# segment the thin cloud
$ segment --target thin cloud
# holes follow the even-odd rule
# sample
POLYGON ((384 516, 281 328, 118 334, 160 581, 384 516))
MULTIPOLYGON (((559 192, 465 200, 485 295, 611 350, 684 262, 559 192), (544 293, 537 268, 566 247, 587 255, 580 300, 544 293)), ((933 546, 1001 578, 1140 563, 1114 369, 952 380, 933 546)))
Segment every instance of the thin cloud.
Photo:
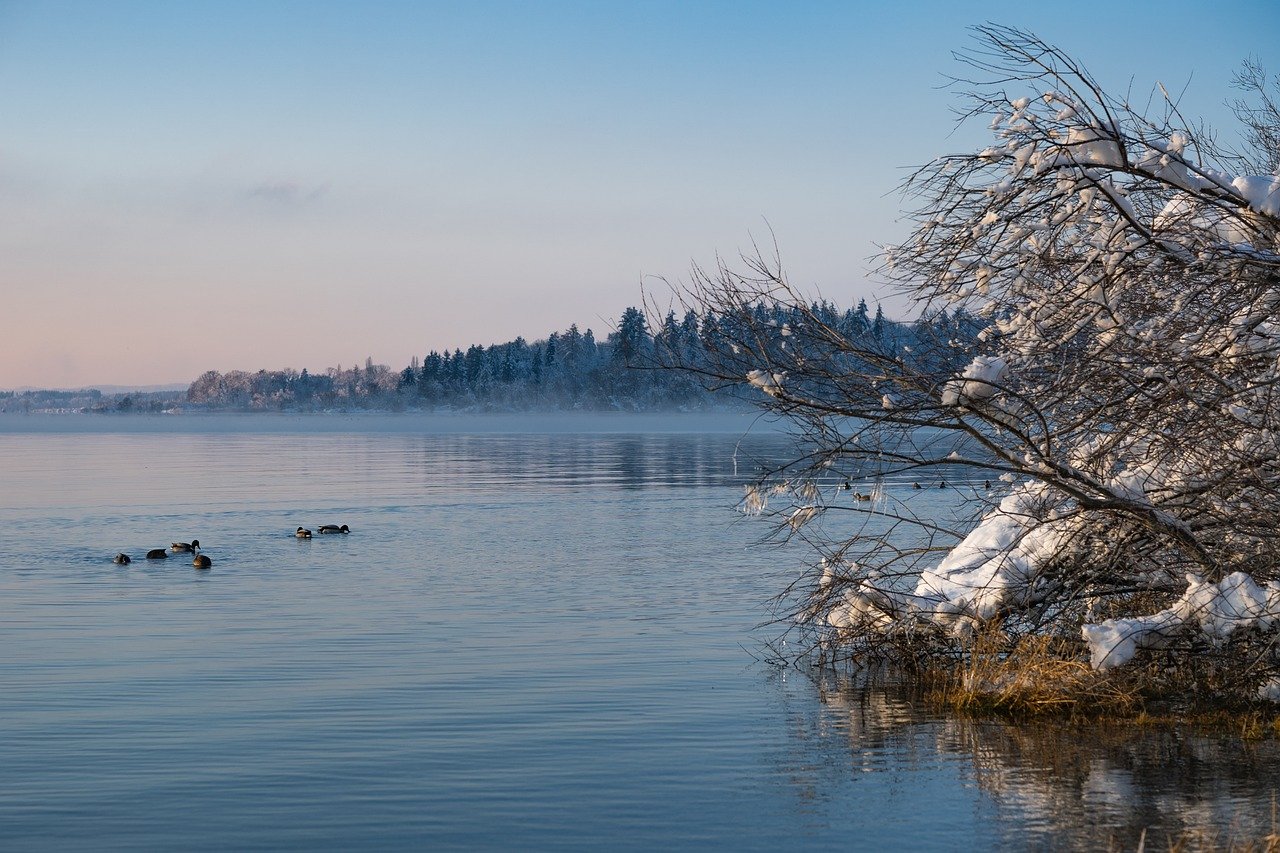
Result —
POLYGON ((327 193, 329 187, 328 183, 308 186, 291 180, 272 180, 262 182, 248 189, 244 195, 248 200, 262 203, 288 207, 315 204, 327 193))

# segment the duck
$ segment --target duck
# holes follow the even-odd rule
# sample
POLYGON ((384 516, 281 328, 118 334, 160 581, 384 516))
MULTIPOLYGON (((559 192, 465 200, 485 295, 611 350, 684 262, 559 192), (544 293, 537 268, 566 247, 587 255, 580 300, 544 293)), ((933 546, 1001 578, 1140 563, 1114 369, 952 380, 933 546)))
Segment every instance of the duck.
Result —
POLYGON ((195 568, 202 569, 207 569, 212 567, 212 559, 205 555, 197 553, 193 559, 192 564, 195 568))
POLYGON ((327 524, 319 527, 317 531, 321 534, 348 534, 350 530, 347 524, 337 525, 327 524))
POLYGON ((295 533, 296 538, 303 539, 308 539, 312 538, 312 531, 299 526, 295 533))
POLYGON ((859 492, 855 492, 854 495, 855 500, 860 501, 871 501, 873 496, 869 495, 864 495, 859 492))
POLYGON ((176 553, 181 552, 193 552, 200 549, 200 544, 198 539, 193 539, 190 543, 182 542, 175 542, 171 543, 171 550, 176 553))
POLYGON ((990 490, 991 488, 991 484, 990 480, 986 480, 984 486, 985 489, 990 490))
POLYGON ((130 556, 122 552, 117 554, 113 559, 114 564, 125 565, 130 564, 131 560, 130 556))
POLYGON ((945 481, 940 481, 938 487, 938 488, 943 489, 947 488, 945 481))
POLYGON ((913 489, 919 490, 923 488, 922 487, 919 482, 914 482, 913 485, 913 489))
POLYGON ((146 559, 165 559, 169 556, 165 548, 158 548, 149 550, 146 555, 146 559))

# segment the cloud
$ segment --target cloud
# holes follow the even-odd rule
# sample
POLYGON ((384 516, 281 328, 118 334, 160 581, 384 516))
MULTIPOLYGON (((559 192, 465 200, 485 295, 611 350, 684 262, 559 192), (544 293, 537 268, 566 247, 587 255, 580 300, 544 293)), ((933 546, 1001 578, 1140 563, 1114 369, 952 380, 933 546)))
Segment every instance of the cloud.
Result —
POLYGON ((312 185, 305 185, 292 180, 268 180, 257 184, 246 191, 244 195, 250 201, 282 207, 291 207, 309 205, 318 202, 328 191, 329 187, 327 183, 312 185))

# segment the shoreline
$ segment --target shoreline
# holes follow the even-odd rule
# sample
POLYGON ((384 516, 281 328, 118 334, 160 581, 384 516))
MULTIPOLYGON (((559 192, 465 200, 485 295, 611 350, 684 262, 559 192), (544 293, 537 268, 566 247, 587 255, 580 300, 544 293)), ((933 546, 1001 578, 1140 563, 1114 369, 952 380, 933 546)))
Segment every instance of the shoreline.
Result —
POLYGON ((85 434, 134 433, 217 433, 368 432, 446 434, 455 433, 526 434, 718 433, 731 434, 763 433, 774 434, 784 432, 784 426, 753 411, 743 412, 538 412, 512 413, 397 412, 299 413, 268 412, 258 413, 217 412, 203 413, 0 413, 0 434, 47 433, 85 434))

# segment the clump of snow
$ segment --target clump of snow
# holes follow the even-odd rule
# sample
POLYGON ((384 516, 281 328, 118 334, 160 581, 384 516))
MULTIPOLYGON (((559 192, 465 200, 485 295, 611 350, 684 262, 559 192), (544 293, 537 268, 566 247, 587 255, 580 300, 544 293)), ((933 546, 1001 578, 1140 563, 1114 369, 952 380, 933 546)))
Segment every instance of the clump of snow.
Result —
POLYGON ((1264 682, 1259 688, 1257 692, 1258 698, 1269 701, 1280 703, 1280 678, 1273 678, 1264 682))
POLYGON ((872 578, 847 591, 843 600, 828 614, 828 624, 837 627, 880 623, 882 615, 894 619, 910 614, 915 618, 957 631, 965 631, 974 620, 989 619, 1014 597, 1028 598, 1037 567, 1060 552, 1064 542, 1075 532, 1076 521, 1070 515, 1047 523, 1036 522, 1048 491, 1042 484, 1025 483, 1006 496, 934 569, 922 572, 912 593, 880 587, 872 578))
POLYGON ((1101 133, 1096 128, 1078 125, 1069 128, 1064 145, 1071 160, 1078 164, 1095 165, 1121 169, 1125 163, 1115 140, 1101 133))
POLYGON ((1035 524, 1037 505, 1044 500, 1046 492, 1044 486, 1027 484, 1004 497, 996 509, 985 517, 947 556, 935 569, 922 573, 916 588, 920 606, 933 614, 934 621, 945 621, 960 615, 981 619, 991 618, 1011 595, 1024 589, 1039 564, 1056 554, 1070 524, 1059 522, 1035 524))
POLYGON ((1139 648, 1160 648, 1182 627, 1183 622, 1173 610, 1167 610, 1147 617, 1112 619, 1099 624, 1089 624, 1082 627, 1082 634, 1090 649, 1091 665, 1095 670, 1104 670, 1123 665, 1133 658, 1139 648))
POLYGON ((1008 375, 1008 366, 1004 359, 997 356, 976 356, 960 377, 947 383, 943 388, 941 399, 943 405, 964 405, 989 399, 995 395, 999 385, 1008 375))
POLYGON ((1095 669, 1104 670, 1123 665, 1133 658, 1139 649, 1163 648, 1176 635, 1195 626, 1213 641, 1223 641, 1239 630, 1255 627, 1266 631, 1280 616, 1280 582, 1272 581, 1262 588, 1246 573, 1234 572, 1215 585, 1194 574, 1187 574, 1187 591, 1170 607, 1153 615, 1110 620, 1083 626, 1082 634, 1090 649, 1091 664, 1095 669))
POLYGON ((1267 216, 1280 218, 1280 176, 1238 176, 1231 182, 1231 186, 1238 191, 1254 211, 1267 216))
POLYGON ((765 370, 751 370, 746 377, 751 384, 759 388, 767 394, 774 397, 780 396, 782 392, 782 384, 786 377, 786 372, 773 372, 765 370))
POLYGON ((1202 202, 1186 195, 1177 195, 1169 200, 1154 218, 1152 225, 1157 232, 1180 228, 1183 232, 1198 232, 1231 245, 1249 243, 1252 236, 1240 218, 1229 215, 1219 208, 1202 202))
POLYGON ((797 507, 786 520, 793 531, 797 531, 816 517, 819 511, 818 508, 811 506, 797 507))

